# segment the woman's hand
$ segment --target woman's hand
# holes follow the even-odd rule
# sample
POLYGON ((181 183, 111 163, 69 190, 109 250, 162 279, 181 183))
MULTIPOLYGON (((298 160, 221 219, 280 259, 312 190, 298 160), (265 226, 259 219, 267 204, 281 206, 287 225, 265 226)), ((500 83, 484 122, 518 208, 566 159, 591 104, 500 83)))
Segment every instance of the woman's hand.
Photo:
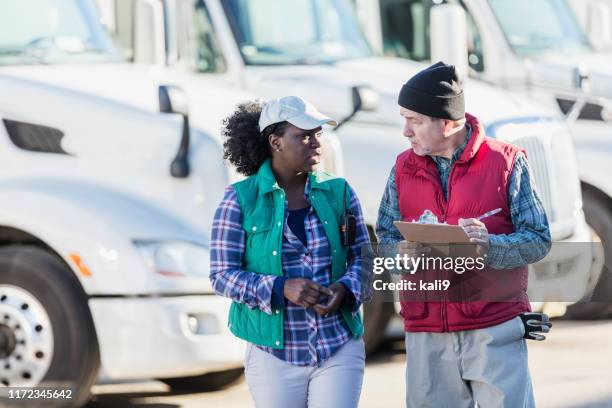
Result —
POLYGON ((316 304, 321 294, 332 296, 333 292, 329 289, 323 286, 318 284, 311 280, 303 278, 292 278, 290 279, 286 279, 284 285, 284 297, 293 303, 301 306, 307 308, 311 307, 316 304))
POLYGON ((335 312, 340 306, 344 298, 346 289, 344 284, 336 282, 331 284, 327 289, 332 293, 328 294, 329 298, 326 304, 322 304, 318 303, 313 306, 313 308, 318 314, 322 316, 326 316, 331 313, 335 312))

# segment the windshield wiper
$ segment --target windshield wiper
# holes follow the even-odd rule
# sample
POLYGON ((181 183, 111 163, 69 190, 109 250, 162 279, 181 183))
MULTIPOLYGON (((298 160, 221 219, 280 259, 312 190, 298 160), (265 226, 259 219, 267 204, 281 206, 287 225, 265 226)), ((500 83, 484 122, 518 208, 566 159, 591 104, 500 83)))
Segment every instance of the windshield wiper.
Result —
POLYGON ((47 64, 47 61, 45 59, 45 55, 41 55, 40 50, 26 49, 0 49, 0 56, 8 56, 23 57, 27 57, 32 59, 36 62, 42 64, 47 64))
POLYGON ((300 65, 318 65, 322 63, 322 60, 319 58, 311 56, 307 56, 309 57, 302 57, 295 60, 295 64, 300 65))

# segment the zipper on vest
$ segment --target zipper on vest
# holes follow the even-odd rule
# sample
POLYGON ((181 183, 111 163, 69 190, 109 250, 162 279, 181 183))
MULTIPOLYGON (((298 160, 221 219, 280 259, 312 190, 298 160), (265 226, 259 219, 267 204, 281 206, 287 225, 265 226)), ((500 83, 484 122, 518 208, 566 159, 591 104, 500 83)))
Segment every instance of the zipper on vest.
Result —
POLYGON ((446 299, 446 294, 442 293, 441 311, 441 315, 442 325, 443 332, 448 332, 447 310, 447 307, 448 303, 446 299))
MULTIPOLYGON (((451 167, 451 171, 450 171, 447 184, 448 188, 448 193, 443 202, 444 204, 444 209, 441 222, 446 222, 447 218, 448 207, 450 202, 451 195, 452 189, 452 178, 455 168, 455 163, 453 163, 451 167)), ((443 197, 444 195, 444 190, 443 192, 441 181, 440 183, 440 188, 442 191, 443 197)))
MULTIPOLYGON (((444 201, 444 210, 441 222, 446 222, 448 213, 448 207, 450 202, 452 189, 452 178, 455 168, 455 163, 453 163, 449 175, 447 183, 448 192, 447 196, 444 201)), ((447 309, 448 305, 447 296, 446 292, 442 292, 442 297, 441 308, 443 332, 448 332, 448 322, 447 309)), ((444 194, 441 182, 440 184, 440 189, 442 190, 442 194, 444 194)))

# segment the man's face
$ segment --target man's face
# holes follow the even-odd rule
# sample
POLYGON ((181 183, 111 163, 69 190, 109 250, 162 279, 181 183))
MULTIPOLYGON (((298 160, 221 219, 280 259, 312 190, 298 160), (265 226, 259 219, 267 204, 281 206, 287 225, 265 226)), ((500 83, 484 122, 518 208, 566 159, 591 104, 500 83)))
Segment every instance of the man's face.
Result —
POLYGON ((433 118, 413 111, 402 107, 400 107, 400 114, 405 120, 403 135, 409 139, 411 143, 413 151, 419 156, 434 155, 444 151, 446 139, 444 135, 444 120, 433 118))

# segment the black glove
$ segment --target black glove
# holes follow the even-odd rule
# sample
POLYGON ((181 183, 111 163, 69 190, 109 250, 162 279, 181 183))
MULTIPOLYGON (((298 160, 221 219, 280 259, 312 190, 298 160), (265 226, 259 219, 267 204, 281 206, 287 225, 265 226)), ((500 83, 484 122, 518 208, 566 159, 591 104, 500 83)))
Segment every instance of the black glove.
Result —
POLYGON ((548 315, 541 313, 533 313, 523 313, 519 315, 523 323, 525 330, 524 338, 527 339, 541 341, 545 340, 546 336, 537 333, 548 333, 552 325, 549 319, 548 315))

